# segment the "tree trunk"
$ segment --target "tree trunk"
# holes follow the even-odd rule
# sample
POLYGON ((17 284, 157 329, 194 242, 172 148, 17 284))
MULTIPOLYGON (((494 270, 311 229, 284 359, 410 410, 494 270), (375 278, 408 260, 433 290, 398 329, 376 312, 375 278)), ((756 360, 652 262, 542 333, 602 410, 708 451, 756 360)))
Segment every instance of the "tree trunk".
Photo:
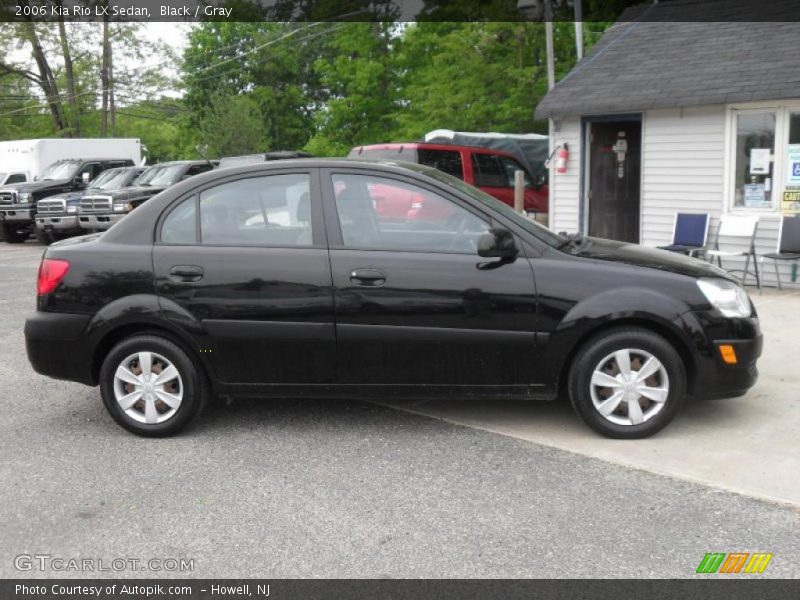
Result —
POLYGON ((101 119, 100 136, 103 137, 107 136, 108 125, 109 91, 109 73, 110 57, 109 24, 107 15, 103 17, 103 37, 102 48, 101 79, 102 94, 101 107, 101 119))
MULTIPOLYGON (((70 109, 71 125, 74 135, 80 137, 80 128, 79 117, 76 98, 74 72, 72 59, 67 37, 65 24, 62 16, 58 22, 60 40, 65 69, 67 93, 67 99, 70 109)), ((57 4, 60 8, 62 2, 59 0, 57 4)))
POLYGON ((108 49, 108 75, 109 97, 110 121, 110 133, 113 138, 115 135, 116 115, 115 102, 115 84, 113 72, 113 49, 109 40, 108 49))
POLYGON ((39 79, 38 83, 44 94, 57 131, 65 131, 68 127, 64 114, 61 99, 56 82, 42 47, 33 22, 29 21, 22 24, 23 33, 31 45, 33 57, 36 63, 39 74, 39 79))

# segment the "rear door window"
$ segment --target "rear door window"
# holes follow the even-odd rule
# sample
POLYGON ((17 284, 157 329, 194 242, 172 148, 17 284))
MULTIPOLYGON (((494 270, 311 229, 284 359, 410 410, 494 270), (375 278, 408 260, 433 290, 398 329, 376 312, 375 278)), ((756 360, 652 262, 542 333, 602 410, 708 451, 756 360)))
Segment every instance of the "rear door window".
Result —
POLYGON ((523 171, 525 186, 527 187, 531 185, 529 174, 515 159, 509 157, 499 156, 498 158, 507 176, 507 184, 510 188, 514 186, 515 176, 515 172, 519 170, 523 171))
POLYGON ((418 151, 418 163, 435 168, 443 172, 463 180, 463 165, 460 151, 453 150, 443 150, 420 148, 418 151))
POLYGON ((474 153, 472 156, 472 163, 474 180, 474 185, 481 187, 510 187, 507 175, 505 169, 501 164, 497 155, 481 153, 474 153))
POLYGON ((221 184, 203 191, 200 195, 200 224, 201 244, 273 246, 287 247, 312 245, 312 234, 310 202, 310 176, 303 173, 248 178, 221 184))

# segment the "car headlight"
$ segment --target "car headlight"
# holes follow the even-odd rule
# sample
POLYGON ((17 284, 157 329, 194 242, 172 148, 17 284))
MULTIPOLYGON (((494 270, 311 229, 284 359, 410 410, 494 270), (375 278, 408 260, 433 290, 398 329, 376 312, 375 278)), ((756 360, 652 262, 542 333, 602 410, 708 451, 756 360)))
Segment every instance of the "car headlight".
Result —
POLYGON ((73 214, 77 212, 78 207, 75 205, 68 205, 66 208, 66 212, 69 214, 73 214))
POLYGON ((30 203, 32 199, 32 194, 29 192, 23 192, 19 194, 18 198, 18 202, 24 204, 30 203))
POLYGON ((749 298, 745 290, 740 286, 727 280, 718 278, 702 278, 697 280, 697 285, 711 305, 718 309, 726 317, 730 317, 745 318, 751 316, 751 306, 749 298))
POLYGON ((127 204, 114 204, 113 207, 113 211, 116 212, 124 212, 128 210, 129 205, 127 204))

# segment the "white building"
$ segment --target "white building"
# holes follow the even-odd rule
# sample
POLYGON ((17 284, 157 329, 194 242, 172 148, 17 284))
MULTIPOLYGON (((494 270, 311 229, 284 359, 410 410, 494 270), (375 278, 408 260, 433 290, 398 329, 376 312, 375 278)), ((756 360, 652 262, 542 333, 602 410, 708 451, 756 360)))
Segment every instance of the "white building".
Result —
MULTIPOLYGON (((583 233, 655 246, 670 244, 675 212, 703 212, 712 214, 709 243, 713 242, 720 214, 756 214, 760 217, 755 247, 759 255, 776 250, 780 216, 800 212, 800 62, 796 51, 800 42, 800 23, 763 22, 657 22, 661 4, 653 5, 644 19, 619 21, 592 50, 537 106, 536 118, 550 118, 551 149, 567 146, 569 154, 565 173, 558 173, 552 160, 550 179, 550 222, 553 230, 583 233)), ((766 285, 775 285, 773 261, 760 262, 766 285)), ((792 263, 783 263, 781 275, 784 285, 800 287, 800 281, 791 284, 792 263)), ((722 266, 735 268, 733 258, 722 266)))

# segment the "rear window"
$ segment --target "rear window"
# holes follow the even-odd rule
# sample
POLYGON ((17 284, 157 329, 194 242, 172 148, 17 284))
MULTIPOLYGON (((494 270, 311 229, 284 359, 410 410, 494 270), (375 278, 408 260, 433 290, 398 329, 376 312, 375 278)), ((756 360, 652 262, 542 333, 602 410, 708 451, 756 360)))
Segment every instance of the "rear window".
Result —
POLYGON ((418 163, 435 168, 445 173, 463 180, 463 165, 460 151, 450 150, 441 150, 420 148, 418 151, 418 163))

